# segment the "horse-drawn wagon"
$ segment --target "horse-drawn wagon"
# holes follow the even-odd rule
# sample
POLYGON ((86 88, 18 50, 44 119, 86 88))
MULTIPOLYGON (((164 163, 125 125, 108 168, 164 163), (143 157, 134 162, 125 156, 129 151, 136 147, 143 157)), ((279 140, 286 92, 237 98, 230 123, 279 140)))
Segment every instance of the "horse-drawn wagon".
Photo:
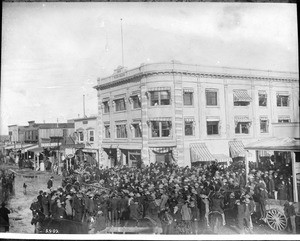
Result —
MULTIPOLYGON (((299 139, 289 138, 268 138, 246 145, 245 150, 266 151, 291 152, 291 165, 292 171, 291 176, 293 180, 292 184, 293 186, 293 204, 295 208, 296 216, 300 216, 300 212, 299 207, 300 203, 298 202, 299 198, 298 193, 299 184, 297 181, 297 175, 300 175, 299 168, 299 161, 300 143, 299 139), (296 153, 298 159, 296 162, 296 153)), ((268 199, 266 206, 266 216, 265 220, 269 227, 276 231, 280 231, 286 229, 288 221, 284 211, 284 206, 287 201, 286 200, 268 199)), ((246 158, 246 170, 249 170, 249 167, 246 158)))

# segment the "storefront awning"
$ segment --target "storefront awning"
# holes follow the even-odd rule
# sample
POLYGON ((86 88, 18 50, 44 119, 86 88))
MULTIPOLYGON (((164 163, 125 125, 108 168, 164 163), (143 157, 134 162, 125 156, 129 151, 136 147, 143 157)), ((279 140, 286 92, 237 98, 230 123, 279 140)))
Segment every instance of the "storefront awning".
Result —
POLYGON ((281 138, 271 137, 273 138, 268 138, 246 145, 245 149, 254 150, 265 150, 284 151, 289 151, 300 152, 300 140, 288 137, 289 138, 281 138))
POLYGON ((229 162, 233 161, 231 160, 233 159, 228 156, 224 154, 213 154, 213 155, 217 162, 221 163, 225 163, 224 162, 229 164, 229 162))
POLYGON ((247 90, 236 90, 233 92, 234 100, 235 101, 248 102, 252 101, 252 98, 248 95, 247 90))
POLYGON ((246 153, 245 148, 244 150, 244 146, 242 142, 243 141, 229 141, 229 147, 230 153, 232 158, 239 157, 245 157, 246 153))
POLYGON ((96 153, 99 151, 96 149, 85 148, 81 150, 84 152, 92 153, 96 153))
POLYGON ((190 143, 191 161, 192 163, 199 162, 204 162, 215 161, 215 159, 213 155, 210 152, 207 147, 205 143, 192 143, 191 145, 190 143))
POLYGON ((151 147, 150 149, 154 152, 161 154, 167 153, 173 150, 174 147, 151 147))
POLYGON ((33 145, 26 147, 22 148, 22 153, 29 152, 27 151, 32 151, 32 149, 34 149, 38 147, 40 145, 33 145))
POLYGON ((34 147, 36 148, 31 148, 33 149, 29 150, 35 153, 40 153, 44 151, 44 148, 40 147, 34 147))
POLYGON ((5 151, 6 150, 14 149, 14 145, 9 145, 5 147, 5 151))

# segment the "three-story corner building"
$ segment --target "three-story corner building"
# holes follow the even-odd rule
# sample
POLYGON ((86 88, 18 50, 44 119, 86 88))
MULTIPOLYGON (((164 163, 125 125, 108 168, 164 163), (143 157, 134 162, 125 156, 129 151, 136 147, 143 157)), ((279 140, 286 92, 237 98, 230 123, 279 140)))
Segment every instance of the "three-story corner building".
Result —
POLYGON ((232 157, 246 156, 242 145, 264 138, 272 136, 273 128, 271 123, 286 122, 299 122, 299 92, 298 73, 282 72, 189 65, 172 62, 168 63, 147 64, 130 70, 121 67, 117 68, 111 76, 99 79, 95 88, 98 92, 98 133, 100 153, 100 161, 104 166, 125 165, 137 165, 142 160, 145 165, 158 161, 175 161, 182 166, 188 166, 195 162, 204 161, 210 161, 232 157))

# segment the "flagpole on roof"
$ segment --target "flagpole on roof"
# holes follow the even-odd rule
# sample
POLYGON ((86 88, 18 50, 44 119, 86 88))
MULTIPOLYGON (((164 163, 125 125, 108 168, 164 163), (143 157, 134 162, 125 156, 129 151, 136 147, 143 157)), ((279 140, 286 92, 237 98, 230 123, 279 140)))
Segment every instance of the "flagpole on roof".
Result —
POLYGON ((121 21, 121 36, 122 50, 122 67, 124 67, 124 58, 123 43, 123 33, 122 22, 122 18, 120 19, 121 21))

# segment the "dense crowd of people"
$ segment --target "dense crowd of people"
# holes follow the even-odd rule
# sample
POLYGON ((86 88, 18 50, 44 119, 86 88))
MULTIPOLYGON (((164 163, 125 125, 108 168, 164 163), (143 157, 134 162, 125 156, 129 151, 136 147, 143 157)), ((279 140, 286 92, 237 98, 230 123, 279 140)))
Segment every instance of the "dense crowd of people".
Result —
POLYGON ((75 170, 71 169, 64 173, 64 178, 61 187, 53 191, 53 178, 47 182, 47 191, 41 191, 31 206, 31 210, 40 210, 47 217, 52 217, 56 219, 67 219, 80 222, 94 222, 95 232, 99 232, 110 226, 123 226, 129 220, 134 220, 138 223, 140 219, 147 218, 155 225, 162 228, 163 234, 196 234, 201 233, 212 225, 210 216, 216 213, 220 216, 223 225, 229 224, 237 227, 240 233, 244 233, 244 225, 252 233, 253 227, 251 215, 255 212, 256 208, 255 202, 259 204, 260 214, 260 219, 265 220, 266 216, 266 203, 268 199, 287 200, 286 208, 288 215, 294 216, 291 203, 292 199, 292 187, 290 176, 280 170, 271 170, 265 171, 252 169, 246 181, 245 169, 241 168, 226 167, 216 164, 204 164, 197 167, 182 167, 172 164, 167 165, 155 163, 144 168, 140 168, 123 166, 99 169, 95 166, 81 165, 75 170))

